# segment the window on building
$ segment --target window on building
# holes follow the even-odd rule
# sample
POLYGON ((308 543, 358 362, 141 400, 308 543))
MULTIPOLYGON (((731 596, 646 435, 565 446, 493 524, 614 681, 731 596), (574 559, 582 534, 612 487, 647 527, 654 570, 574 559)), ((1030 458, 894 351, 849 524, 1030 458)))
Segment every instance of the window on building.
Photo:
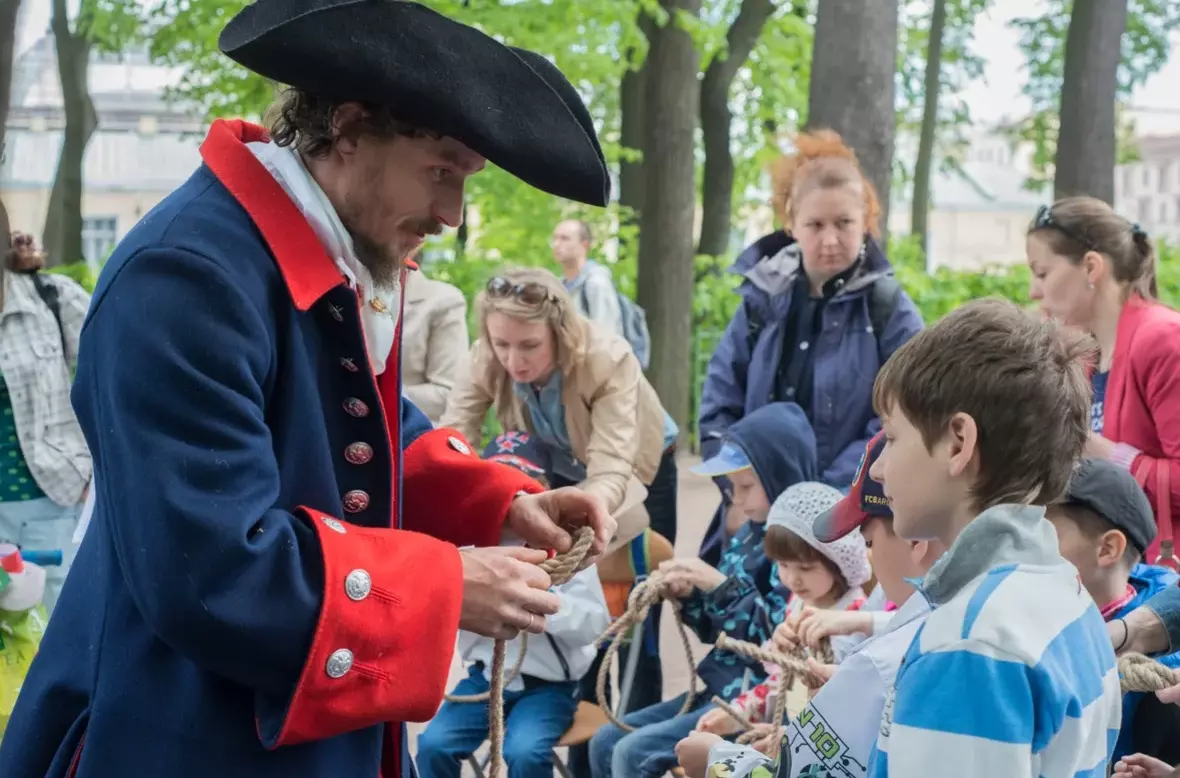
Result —
POLYGON ((1141 184, 1145 189, 1149 187, 1150 183, 1150 168, 1146 165, 1141 165, 1141 184))
POLYGON ((1123 168, 1123 195, 1131 195, 1133 191, 1133 170, 1131 166, 1127 166, 1123 168))
POLYGON ((117 242, 117 217, 99 216, 88 216, 83 218, 82 233, 82 245, 84 257, 88 265, 97 268, 105 261, 117 242))
MULTIPOLYGON (((1171 171, 1171 166, 1169 162, 1165 162, 1160 165, 1158 183, 1158 191, 1161 193, 1167 193, 1169 186, 1169 182, 1171 171)), ((1161 210, 1163 207, 1161 204, 1161 210)))
POLYGON ((1166 200, 1159 201, 1158 216, 1158 220, 1160 224, 1164 224, 1168 223, 1168 204, 1166 200))
POLYGON ((1143 197, 1139 199, 1138 212, 1138 219, 1145 223, 1149 223, 1152 221, 1151 198, 1143 197))

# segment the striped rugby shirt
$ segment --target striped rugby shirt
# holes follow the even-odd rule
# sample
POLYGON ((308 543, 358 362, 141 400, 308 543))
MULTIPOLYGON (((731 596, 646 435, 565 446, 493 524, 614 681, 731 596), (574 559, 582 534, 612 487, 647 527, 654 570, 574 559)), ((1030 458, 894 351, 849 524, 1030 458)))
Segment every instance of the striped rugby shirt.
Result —
POLYGON ((886 705, 868 774, 875 778, 950 775, 960 778, 1062 778, 1103 777, 1120 729, 1121 697, 1115 658, 1101 614, 1079 580, 1075 568, 1059 556, 1056 533, 1039 508, 1003 504, 985 511, 964 530, 922 582, 922 591, 936 607, 916 635, 907 652, 886 705))

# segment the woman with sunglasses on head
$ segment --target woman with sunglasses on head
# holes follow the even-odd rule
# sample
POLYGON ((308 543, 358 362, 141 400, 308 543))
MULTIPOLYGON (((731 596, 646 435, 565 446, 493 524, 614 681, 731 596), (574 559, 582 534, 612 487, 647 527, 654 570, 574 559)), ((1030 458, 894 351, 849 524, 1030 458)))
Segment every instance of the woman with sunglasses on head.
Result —
POLYGON ((1145 560, 1180 568, 1174 549, 1172 518, 1180 508, 1180 313, 1157 301, 1154 245, 1141 228, 1115 213, 1107 203, 1088 197, 1071 197, 1040 209, 1029 229, 1026 244, 1032 277, 1030 293, 1044 314, 1091 333, 1100 351, 1092 372, 1091 432, 1085 456, 1107 459, 1128 469, 1136 477, 1152 504, 1160 531, 1145 560))
MULTIPOLYGON (((547 269, 529 268, 506 271, 492 278, 475 302, 481 336, 471 349, 467 373, 458 377, 440 424, 460 431, 472 442, 481 440, 481 426, 490 407, 504 430, 526 430, 545 445, 548 456, 547 480, 552 487, 576 485, 603 498, 608 511, 614 513, 637 483, 648 489, 645 504, 654 531, 675 542, 677 473, 674 448, 679 431, 646 378, 628 342, 583 318, 560 280, 547 269)), ((628 707, 641 707, 660 701, 663 686, 658 657, 644 654, 628 707)))

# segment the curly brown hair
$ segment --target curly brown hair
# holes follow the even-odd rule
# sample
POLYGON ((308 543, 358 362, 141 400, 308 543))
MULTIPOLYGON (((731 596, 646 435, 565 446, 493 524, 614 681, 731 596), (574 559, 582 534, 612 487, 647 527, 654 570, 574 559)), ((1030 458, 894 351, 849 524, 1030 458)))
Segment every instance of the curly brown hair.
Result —
POLYGON ((282 147, 293 146, 299 153, 312 158, 325 157, 340 137, 357 137, 364 135, 385 139, 400 137, 438 137, 437 133, 397 118, 392 110, 387 107, 361 101, 346 101, 329 99, 294 88, 287 88, 268 110, 264 119, 271 141, 282 147), (345 102, 358 102, 364 110, 363 116, 333 128, 335 113, 345 102))
POLYGON ((771 204, 784 229, 791 230, 795 204, 805 195, 816 189, 826 189, 852 185, 863 191, 866 229, 875 239, 880 237, 881 206, 875 189, 859 166, 855 152, 844 143, 839 134, 829 129, 798 134, 794 140, 795 152, 781 158, 772 164, 770 171, 772 186, 771 204))

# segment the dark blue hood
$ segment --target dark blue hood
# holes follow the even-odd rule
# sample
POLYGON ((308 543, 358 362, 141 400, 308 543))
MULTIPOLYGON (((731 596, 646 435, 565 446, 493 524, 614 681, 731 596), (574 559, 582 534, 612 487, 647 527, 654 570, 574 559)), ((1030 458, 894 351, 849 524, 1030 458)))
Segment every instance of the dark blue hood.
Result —
POLYGON ((733 424, 727 432, 725 438, 741 447, 749 459, 771 503, 787 488, 801 482, 818 480, 818 472, 815 435, 802 408, 795 403, 777 402, 762 407, 733 424))

